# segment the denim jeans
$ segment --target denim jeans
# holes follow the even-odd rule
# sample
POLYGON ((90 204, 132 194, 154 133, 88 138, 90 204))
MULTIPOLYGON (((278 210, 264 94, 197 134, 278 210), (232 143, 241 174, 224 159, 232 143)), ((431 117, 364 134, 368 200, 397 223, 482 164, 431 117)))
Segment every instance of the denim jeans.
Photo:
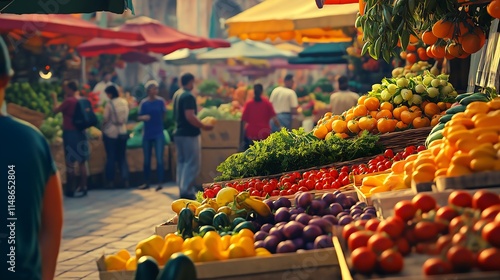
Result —
POLYGON ((177 158, 177 164, 176 177, 177 183, 180 189, 180 198, 195 199, 195 189, 193 185, 195 178, 199 175, 201 163, 201 151, 200 136, 193 137, 181 136, 175 136, 174 141, 176 146, 177 158))
POLYGON ((121 176, 122 181, 127 181, 129 176, 129 172, 128 165, 126 157, 126 146, 127 140, 118 138, 116 139, 110 138, 103 134, 103 140, 107 158, 106 159, 105 171, 106 179, 111 182, 115 179, 115 168, 117 163, 121 176))
MULTIPOLYGON (((280 113, 276 115, 276 116, 281 126, 286 128, 289 130, 291 130, 292 120, 292 114, 290 113, 280 113)), ((278 131, 281 130, 277 127, 275 125, 273 120, 270 121, 271 129, 271 130, 273 133, 278 131)))
POLYGON ((163 183, 164 177, 164 160, 163 158, 165 141, 163 134, 155 139, 146 140, 148 139, 143 139, 144 164, 143 170, 146 184, 150 184, 151 182, 150 176, 151 172, 151 160, 153 146, 155 151, 155 156, 157 163, 158 181, 160 184, 163 183))

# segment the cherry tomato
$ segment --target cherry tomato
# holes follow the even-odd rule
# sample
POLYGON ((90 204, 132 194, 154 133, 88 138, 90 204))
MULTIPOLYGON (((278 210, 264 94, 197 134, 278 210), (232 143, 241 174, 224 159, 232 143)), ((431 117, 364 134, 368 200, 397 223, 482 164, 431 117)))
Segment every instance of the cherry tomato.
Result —
POLYGON ((424 275, 437 275, 450 274, 452 271, 452 265, 447 261, 443 260, 440 258, 431 258, 426 260, 423 266, 423 269, 424 275))
POLYGON ((493 221, 485 225, 482 231, 482 238, 488 242, 492 245, 496 247, 500 247, 500 222, 493 221))
POLYGON ((290 190, 294 192, 294 193, 297 192, 297 191, 299 187, 297 184, 293 184, 290 189, 290 190))
POLYGON ((279 196, 280 195, 280 191, 275 189, 276 190, 272 190, 271 195, 272 196, 279 196))
POLYGON ((315 190, 322 190, 323 188, 323 183, 319 182, 315 184, 315 190))
POLYGON ((496 205, 500 205, 500 198, 498 194, 492 193, 484 190, 480 190, 476 192, 475 192, 472 198, 472 207, 476 209, 480 209, 482 211, 491 206, 496 205))
POLYGON ((392 162, 388 161, 385 163, 385 166, 386 170, 391 169, 392 165, 392 162))
POLYGON ((418 146, 416 150, 418 152, 420 152, 426 150, 426 147, 424 146, 418 146))
POLYGON ((333 189, 340 189, 338 188, 342 187, 341 182, 340 182, 337 180, 333 182, 332 185, 333 189))
POLYGON ((386 235, 380 233, 376 233, 369 237, 367 244, 367 247, 378 255, 382 254, 385 250, 392 248, 394 245, 393 241, 386 235))
POLYGON ((341 168, 341 172, 349 173, 349 167, 348 166, 344 166, 341 168))
POLYGON ((245 190, 245 187, 242 185, 237 185, 236 188, 237 191, 238 189, 238 192, 241 192, 245 190))
POLYGON ((408 154, 412 154, 416 151, 416 147, 414 146, 409 146, 405 148, 404 151, 408 153, 408 154))
POLYGON ((390 221, 386 220, 381 221, 377 228, 377 232, 384 232, 390 236, 391 238, 396 239, 401 235, 403 231, 403 227, 396 222, 394 221, 390 221))
POLYGON ((448 203, 459 207, 471 207, 472 205, 472 197, 468 192, 464 191, 456 190, 458 191, 454 191, 449 195, 448 199, 448 203))
POLYGON ((376 231, 378 226, 380 222, 380 220, 376 218, 375 218, 368 220, 366 224, 365 225, 365 229, 371 231, 375 232, 376 231))
POLYGON ((378 156, 374 159, 378 162, 381 162, 385 160, 385 157, 381 155, 378 156))
POLYGON ((411 248, 409 242, 403 237, 398 238, 395 243, 399 252, 404 256, 405 256, 411 253, 411 248))
POLYGON ((351 255, 351 262, 355 270, 361 273, 363 273, 367 274, 372 272, 375 268, 377 261, 377 257, 375 253, 370 250, 366 247, 361 247, 354 250, 351 255))
POLYGON ((450 234, 446 235, 443 235, 439 237, 436 243, 436 246, 439 252, 443 252, 443 251, 448 249, 451 245, 452 239, 452 235, 448 235, 450 234))
POLYGON ((343 178, 348 177, 348 173, 346 172, 341 172, 339 175, 339 179, 345 179, 343 178))
POLYGON ((256 182, 258 183, 255 183, 255 189, 259 191, 262 191, 263 189, 264 183, 260 182, 256 182))
POLYGON ((350 223, 352 224, 347 224, 342 230, 342 235, 345 240, 346 240, 354 233, 361 230, 360 228, 355 225, 356 224, 350 223))
POLYGON ((342 181, 341 183, 343 187, 344 186, 351 184, 350 183, 350 181, 348 177, 345 177, 342 181))
POLYGON ((401 201, 400 201, 394 206, 394 210, 395 216, 400 217, 402 220, 407 221, 412 220, 414 217, 416 212, 416 208, 414 206, 411 201, 405 200, 401 201))
POLYGON ((435 199, 431 196, 426 194, 420 193, 413 197, 412 202, 414 205, 416 209, 420 209, 423 213, 426 213, 436 208, 436 203, 435 199))
POLYGON ((483 211, 482 210, 481 217, 482 219, 491 220, 495 219, 496 217, 500 212, 500 205, 494 205, 487 208, 483 211))
POLYGON ((217 185, 214 185, 212 189, 213 189, 216 194, 221 190, 221 186, 217 185))
POLYGON ((394 153, 392 149, 387 149, 386 151, 385 149, 384 156, 387 158, 392 159, 394 157, 394 153))
POLYGON ((402 160, 402 159, 401 155, 396 155, 393 159, 394 161, 398 161, 402 160))
POLYGON ((351 251, 352 251, 360 247, 363 247, 367 246, 368 241, 371 237, 371 233, 367 231, 359 231, 352 233, 348 238, 348 246, 351 251))
POLYGON ((207 198, 213 198, 215 197, 215 193, 213 189, 205 189, 204 193, 204 197, 207 198))
POLYGON ((306 192, 310 190, 306 187, 302 186, 300 187, 299 187, 298 191, 301 192, 306 192))
POLYGON ((330 176, 334 179, 337 179, 339 176, 339 172, 335 169, 333 169, 329 171, 330 176))
POLYGON ((315 185, 315 181, 308 179, 306 182, 306 186, 308 190, 313 190, 315 185))
POLYGON ((449 226, 449 232, 450 234, 454 234, 458 232, 461 228, 463 226, 467 223, 466 222, 462 216, 457 216, 450 221, 449 226))
POLYGON ((280 190, 279 195, 282 196, 286 196, 287 195, 287 191, 285 190, 280 190))
POLYGON ((383 252, 380 257, 379 262, 380 267, 384 272, 389 273, 396 273, 400 272, 403 268, 403 258, 401 254, 399 252, 392 249, 388 249, 383 252))
POLYGON ((500 266, 500 249, 496 248, 489 248, 480 252, 478 256, 477 261, 479 268, 484 271, 497 271, 500 266))
POLYGON ((430 241, 436 238, 438 235, 440 231, 437 225, 433 222, 424 221, 420 221, 415 225, 414 229, 414 233, 417 240, 418 241, 430 241))
POLYGON ((466 272, 472 269, 475 262, 475 258, 473 252, 465 247, 458 245, 453 245, 448 251, 446 255, 448 260, 452 265, 454 271, 461 272, 466 272))
POLYGON ((252 195, 250 196, 255 196, 260 197, 261 196, 261 192, 257 190, 252 191, 250 194, 252 195))
POLYGON ((450 221, 457 216, 458 216, 458 213, 452 208, 448 206, 443 206, 438 209, 436 213, 436 220, 439 221, 445 221, 449 222, 450 221))

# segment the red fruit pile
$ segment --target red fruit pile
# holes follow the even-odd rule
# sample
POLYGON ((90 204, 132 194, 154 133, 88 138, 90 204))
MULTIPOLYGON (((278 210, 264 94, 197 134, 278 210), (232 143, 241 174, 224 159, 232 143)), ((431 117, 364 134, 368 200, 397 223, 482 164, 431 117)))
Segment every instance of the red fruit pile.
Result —
POLYGON ((304 191, 338 189, 351 183, 350 179, 350 175, 368 174, 387 170, 391 168, 393 162, 405 159, 409 156, 425 149, 424 146, 414 147, 416 146, 409 146, 402 151, 395 154, 391 149, 386 150, 383 155, 376 156, 366 164, 355 165, 351 166, 344 166, 338 169, 334 167, 303 172, 304 173, 295 172, 283 175, 279 179, 253 179, 236 182, 227 183, 223 186, 220 184, 215 183, 204 190, 204 198, 212 198, 216 196, 219 190, 223 187, 231 187, 236 189, 240 192, 245 191, 249 192, 253 196, 264 197, 293 195, 299 191, 304 191))

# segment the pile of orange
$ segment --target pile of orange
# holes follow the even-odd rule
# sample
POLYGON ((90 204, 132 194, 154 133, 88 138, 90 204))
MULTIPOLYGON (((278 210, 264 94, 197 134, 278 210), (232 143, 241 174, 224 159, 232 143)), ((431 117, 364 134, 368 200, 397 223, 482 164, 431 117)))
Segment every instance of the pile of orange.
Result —
POLYGON ((433 25, 431 30, 427 30, 421 34, 421 40, 428 46, 426 50, 426 55, 431 58, 435 58, 440 59, 444 58, 448 59, 461 58, 465 58, 481 49, 485 43, 486 39, 484 31, 478 26, 474 22, 472 18, 468 18, 464 20, 457 20, 451 21, 444 19, 439 20, 433 25))
POLYGON ((380 103, 379 99, 375 97, 369 97, 365 95, 358 99, 357 105, 340 115, 334 115, 330 112, 326 113, 323 118, 319 120, 313 134, 320 139, 327 139, 333 135, 343 138, 345 138, 359 134, 366 130, 374 134, 381 134, 405 130, 411 128, 421 128, 437 125, 440 117, 444 114, 447 109, 451 107, 451 103, 440 102, 436 103, 426 101, 418 106, 415 105, 410 107, 404 106, 395 107, 391 102, 384 102, 380 103))
POLYGON ((500 19, 500 0, 493 0, 487 7, 487 11, 490 15, 491 16, 495 18, 500 19))
POLYGON ((498 157, 500 149, 500 97, 488 102, 474 102, 468 105, 464 112, 455 114, 450 121, 446 123, 443 133, 444 138, 433 141, 429 146, 428 150, 420 152, 414 161, 408 161, 405 166, 405 184, 409 184, 412 180, 417 183, 428 182, 432 182, 437 176, 461 176, 477 172, 490 171, 495 170, 500 171, 500 158, 498 157))

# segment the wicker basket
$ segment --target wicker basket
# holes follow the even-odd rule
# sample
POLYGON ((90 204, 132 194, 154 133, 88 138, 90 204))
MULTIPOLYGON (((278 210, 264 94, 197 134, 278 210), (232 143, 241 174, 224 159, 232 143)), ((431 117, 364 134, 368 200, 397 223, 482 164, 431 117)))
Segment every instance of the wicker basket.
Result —
POLYGON ((7 105, 7 112, 9 115, 14 117, 25 121, 33 125, 38 128, 41 126, 45 118, 44 114, 18 105, 16 104, 10 103, 8 104, 7 105))
POLYGON ((406 147, 414 145, 415 146, 424 145, 427 137, 432 129, 432 127, 423 127, 425 128, 411 129, 407 130, 398 132, 394 132, 380 135, 379 143, 386 149, 392 149, 397 151, 405 148, 406 147))

